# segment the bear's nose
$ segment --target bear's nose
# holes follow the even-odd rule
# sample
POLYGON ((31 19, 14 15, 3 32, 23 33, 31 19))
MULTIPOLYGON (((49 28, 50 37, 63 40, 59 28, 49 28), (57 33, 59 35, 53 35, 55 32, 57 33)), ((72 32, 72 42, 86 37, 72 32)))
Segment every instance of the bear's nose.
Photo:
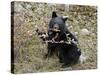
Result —
POLYGON ((54 29, 59 29, 59 27, 57 26, 55 26, 54 29))
POLYGON ((59 29, 59 25, 57 24, 55 24, 54 27, 54 29, 59 29))

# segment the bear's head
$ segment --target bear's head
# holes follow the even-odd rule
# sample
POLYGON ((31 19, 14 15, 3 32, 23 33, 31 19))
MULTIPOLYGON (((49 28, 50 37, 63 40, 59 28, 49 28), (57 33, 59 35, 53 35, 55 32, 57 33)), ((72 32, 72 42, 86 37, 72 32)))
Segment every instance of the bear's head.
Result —
POLYGON ((66 27, 65 23, 68 18, 69 17, 66 17, 58 16, 55 11, 53 12, 52 13, 52 17, 49 23, 48 29, 48 33, 49 39, 51 38, 52 40, 53 37, 57 38, 58 36, 58 34, 56 33, 63 34, 65 32, 66 32, 67 27, 66 27))

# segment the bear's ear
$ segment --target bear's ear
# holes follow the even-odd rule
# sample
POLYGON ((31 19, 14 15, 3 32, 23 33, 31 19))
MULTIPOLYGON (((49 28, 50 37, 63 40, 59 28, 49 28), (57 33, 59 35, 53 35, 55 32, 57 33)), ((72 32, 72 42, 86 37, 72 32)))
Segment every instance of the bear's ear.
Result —
POLYGON ((65 22, 68 18, 68 16, 63 16, 63 21, 65 22))
POLYGON ((53 11, 52 14, 52 18, 58 17, 57 16, 57 15, 55 11, 53 11))

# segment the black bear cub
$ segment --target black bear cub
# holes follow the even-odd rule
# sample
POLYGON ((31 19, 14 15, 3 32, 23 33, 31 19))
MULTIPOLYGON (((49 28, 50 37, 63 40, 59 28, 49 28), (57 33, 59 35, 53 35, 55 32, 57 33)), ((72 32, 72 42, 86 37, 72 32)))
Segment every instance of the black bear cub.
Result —
POLYGON ((49 23, 48 28, 48 40, 51 42, 48 42, 48 50, 47 57, 48 57, 52 56, 55 52, 56 51, 58 52, 59 62, 64 64, 62 66, 64 67, 70 64, 76 63, 78 61, 81 54, 81 52, 77 45, 78 41, 74 35, 68 30, 65 24, 65 23, 68 18, 69 17, 61 17, 56 14, 56 12, 52 12, 52 18, 49 23))

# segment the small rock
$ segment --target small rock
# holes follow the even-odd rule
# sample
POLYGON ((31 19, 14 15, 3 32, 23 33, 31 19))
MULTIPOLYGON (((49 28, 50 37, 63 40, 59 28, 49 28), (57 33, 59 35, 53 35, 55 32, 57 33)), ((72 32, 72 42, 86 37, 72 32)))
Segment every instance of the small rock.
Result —
POLYGON ((73 33, 76 35, 78 35, 78 32, 73 33))
POLYGON ((95 36, 95 33, 91 33, 91 36, 95 36))
POLYGON ((66 24, 67 28, 69 25, 67 22, 66 24))
POLYGON ((81 32, 82 35, 89 35, 90 33, 90 31, 86 29, 82 29, 81 32))
POLYGON ((74 26, 69 26, 69 29, 72 29, 73 27, 74 26))
POLYGON ((38 28, 37 24, 36 26, 35 24, 35 28, 38 28))

